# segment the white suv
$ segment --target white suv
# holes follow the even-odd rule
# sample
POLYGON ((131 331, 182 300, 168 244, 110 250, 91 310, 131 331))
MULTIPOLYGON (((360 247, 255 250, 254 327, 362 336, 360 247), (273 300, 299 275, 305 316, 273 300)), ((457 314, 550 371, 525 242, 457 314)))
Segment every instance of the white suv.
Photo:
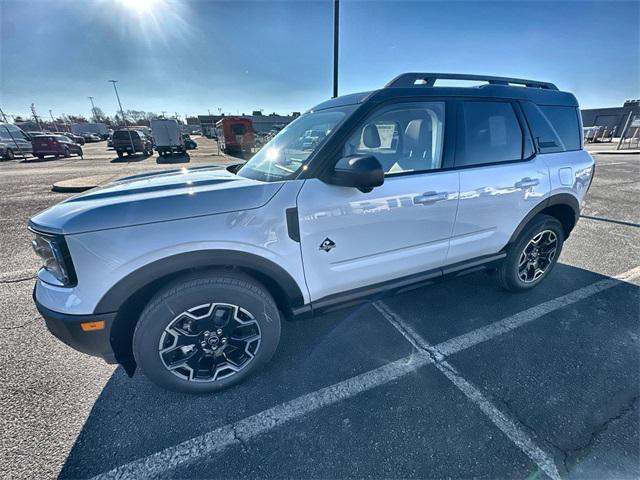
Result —
POLYGON ((574 227, 594 172, 594 161, 582 147, 580 114, 575 97, 548 83, 509 78, 445 74, 411 73, 400 75, 381 90, 335 98, 313 108, 285 128, 245 164, 228 168, 201 167, 132 176, 67 200, 35 216, 30 223, 36 251, 44 261, 35 288, 34 299, 50 330, 73 348, 123 365, 130 375, 138 365, 151 380, 169 389, 193 392, 213 391, 241 380, 270 359, 279 343, 281 319, 365 301, 373 295, 482 266, 497 270, 497 280, 510 291, 534 288, 552 272, 564 242, 574 227), (438 87, 434 83, 442 79, 485 81, 478 87, 438 87))

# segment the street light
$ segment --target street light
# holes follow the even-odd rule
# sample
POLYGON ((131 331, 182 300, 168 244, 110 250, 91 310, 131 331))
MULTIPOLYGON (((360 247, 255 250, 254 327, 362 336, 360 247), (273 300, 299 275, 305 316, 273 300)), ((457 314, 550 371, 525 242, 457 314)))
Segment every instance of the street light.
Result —
POLYGON ((49 110, 50 116, 55 129, 57 131, 59 130, 58 125, 55 121, 54 118, 52 114, 52 110, 50 108, 49 110))
POLYGON ((94 97, 89 95, 88 100, 89 98, 92 106, 92 112, 94 121, 97 122, 98 119, 97 118, 95 106, 93 101, 94 97))
POLYGON ((132 137, 131 132, 128 126, 123 110, 121 103, 116 86, 117 81, 119 80, 108 80, 111 84, 112 82, 119 106, 123 121, 124 121, 125 127, 128 133, 132 149, 132 153, 135 153, 135 148, 132 137))
POLYGON ((338 97, 338 55, 339 51, 338 47, 339 41, 339 0, 334 0, 334 20, 333 51, 333 98, 338 97))

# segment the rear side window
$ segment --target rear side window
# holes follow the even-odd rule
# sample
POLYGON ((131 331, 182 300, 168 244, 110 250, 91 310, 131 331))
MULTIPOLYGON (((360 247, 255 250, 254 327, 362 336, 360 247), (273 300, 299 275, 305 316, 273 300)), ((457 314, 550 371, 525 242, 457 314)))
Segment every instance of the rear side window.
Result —
POLYGON ((479 101, 475 102, 462 102, 459 123, 462 127, 458 141, 458 146, 455 163, 456 166, 466 166, 513 161, 522 159, 523 145, 523 133, 512 105, 507 102, 496 102, 479 101))
POLYGON ((580 129, 578 117, 579 114, 576 107, 554 106, 542 106, 539 107, 559 137, 563 144, 564 150, 568 151, 581 149, 581 142, 580 129))

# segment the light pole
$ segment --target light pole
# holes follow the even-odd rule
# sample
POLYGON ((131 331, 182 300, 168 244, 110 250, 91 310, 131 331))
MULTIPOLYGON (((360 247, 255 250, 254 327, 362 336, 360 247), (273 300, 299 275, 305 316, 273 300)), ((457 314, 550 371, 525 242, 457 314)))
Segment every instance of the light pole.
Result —
POLYGON ((117 89, 116 84, 119 80, 108 80, 108 82, 112 82, 119 106, 121 115, 125 125, 125 127, 128 133, 132 149, 132 154, 136 153, 135 152, 135 148, 132 137, 131 132, 128 126, 123 110, 117 89))
POLYGON ((42 128, 40 123, 39 118, 35 109, 35 106, 33 102, 31 105, 31 111, 38 127, 39 131, 42 131, 42 128))
POLYGON ((50 116, 56 132, 57 130, 58 132, 58 127, 56 123, 52 114, 52 110, 50 108, 49 110, 50 116))
POLYGON ((339 47, 338 49, 339 41, 339 0, 334 0, 334 21, 333 44, 333 98, 338 97, 338 59, 339 47))
POLYGON ((93 101, 94 97, 93 96, 89 96, 88 99, 90 99, 91 104, 92 108, 92 112, 94 121, 97 122, 98 120, 96 115, 96 111, 95 106, 93 101))

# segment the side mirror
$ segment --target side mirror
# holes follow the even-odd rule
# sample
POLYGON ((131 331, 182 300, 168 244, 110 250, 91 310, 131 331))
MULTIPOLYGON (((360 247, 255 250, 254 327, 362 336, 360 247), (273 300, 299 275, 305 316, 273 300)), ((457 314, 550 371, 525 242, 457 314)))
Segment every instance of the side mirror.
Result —
POLYGON ((382 185, 384 181, 384 171, 379 161, 372 155, 358 155, 341 158, 336 164, 332 173, 327 180, 327 183, 339 186, 352 187, 358 188, 361 192, 365 193, 369 192, 375 187, 382 185))

